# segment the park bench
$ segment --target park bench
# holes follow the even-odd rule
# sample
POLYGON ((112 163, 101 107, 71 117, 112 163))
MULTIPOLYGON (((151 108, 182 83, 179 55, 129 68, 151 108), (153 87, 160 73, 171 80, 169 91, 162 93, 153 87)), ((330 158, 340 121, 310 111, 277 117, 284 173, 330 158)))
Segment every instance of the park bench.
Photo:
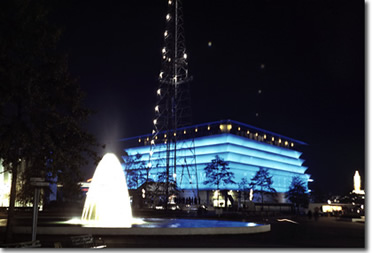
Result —
POLYGON ((36 241, 32 241, 20 242, 14 243, 2 244, 1 247, 4 248, 37 248, 41 247, 40 241, 38 240, 34 240, 36 241))
POLYGON ((80 235, 78 236, 74 236, 70 237, 72 244, 73 247, 84 248, 104 248, 107 246, 105 245, 104 245, 103 241, 100 237, 98 241, 95 240, 92 235, 80 235))

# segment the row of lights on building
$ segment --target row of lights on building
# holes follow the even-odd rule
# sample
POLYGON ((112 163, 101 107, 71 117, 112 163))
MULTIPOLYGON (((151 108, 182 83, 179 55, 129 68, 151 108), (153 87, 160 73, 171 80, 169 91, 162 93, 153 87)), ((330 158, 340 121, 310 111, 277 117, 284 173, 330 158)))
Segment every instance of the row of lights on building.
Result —
MULTIPOLYGON (((230 124, 226 125, 222 124, 221 123, 219 127, 222 132, 226 126, 227 128, 228 132, 229 131, 232 129, 232 125, 230 124)), ((283 145, 288 146, 289 144, 288 141, 285 141, 283 145)), ((267 135, 265 133, 262 138, 267 139, 267 135)), ((157 123, 157 121, 155 118, 153 122, 156 126, 157 123)), ((278 143, 281 144, 282 142, 282 141, 279 137, 278 143)), ((273 143, 275 140, 275 138, 273 136, 271 140, 273 143)), ((294 143, 293 142, 289 145, 294 148, 294 143)), ((194 130, 197 134, 198 131, 198 128, 194 128, 196 129, 194 130)), ((208 131, 211 129, 209 125, 208 125, 207 129, 208 131)), ((255 137, 257 137, 260 135, 257 133, 255 133, 255 137)), ((246 134, 250 134, 250 132, 251 131, 247 130, 246 134)), ((158 110, 158 106, 156 106, 155 108, 156 112, 158 110)), ((188 132, 185 130, 184 129, 183 134, 185 134, 188 132)), ((164 138, 167 138, 167 134, 164 134, 164 138)), ((238 131, 241 131, 241 129, 242 128, 238 127, 238 131)), ((153 141, 152 139, 151 144, 154 144, 154 140, 153 141)), ((175 136, 178 134, 174 133, 172 134, 175 136)), ((155 139, 158 139, 158 136, 155 136, 155 139)), ((148 136, 146 140, 149 141, 149 137, 148 136)), ((138 142, 141 142, 141 139, 139 139, 138 142)), ((153 133, 155 132, 153 129, 153 133)), ((165 142, 166 144, 166 141, 165 142)))
MULTIPOLYGON (((220 124, 219 128, 220 128, 221 131, 223 131, 225 127, 226 127, 229 132, 232 128, 232 126, 233 125, 229 124, 226 126, 227 125, 220 124)), ((288 141, 285 141, 284 144, 286 146, 290 145, 289 144, 288 141)), ((282 142, 282 141, 279 137, 278 143, 281 144, 282 142)), ((265 138, 266 140, 267 136, 265 133, 263 136, 264 140, 265 138)), ((246 135, 250 134, 250 132, 251 131, 247 130, 246 135)), ((273 136, 271 140, 273 143, 275 140, 275 139, 273 136)), ((260 135, 257 133, 255 133, 255 137, 257 137, 260 135)), ((294 143, 290 143, 291 147, 294 147, 294 143)), ((238 131, 241 131, 241 127, 238 127, 238 131)))

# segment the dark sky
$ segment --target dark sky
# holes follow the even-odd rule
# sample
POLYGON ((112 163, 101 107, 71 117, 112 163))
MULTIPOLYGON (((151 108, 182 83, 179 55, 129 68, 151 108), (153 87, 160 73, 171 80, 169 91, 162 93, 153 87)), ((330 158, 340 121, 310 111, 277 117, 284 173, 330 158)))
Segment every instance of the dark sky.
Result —
MULTIPOLYGON (((306 142, 310 145, 302 149, 307 171, 315 181, 308 186, 318 192, 346 193, 352 190, 354 171, 358 170, 364 180, 365 157, 364 140, 365 121, 364 12, 364 1, 346 0, 295 0, 291 1, 273 0, 184 0, 184 25, 190 72, 193 77, 191 89, 194 124, 225 119, 231 119, 259 127, 306 142), (213 46, 208 46, 210 40, 213 46)), ((80 84, 87 95, 85 104, 98 112, 88 122, 88 129, 95 134, 100 142, 108 145, 107 151, 115 149, 115 139, 151 133, 156 99, 157 80, 161 65, 161 52, 168 0, 123 1, 79 1, 65 0, 58 9, 59 19, 64 29, 61 45, 63 50, 69 54, 69 61, 72 74, 80 78, 80 84)), ((87 178, 92 176, 94 168, 87 170, 87 178)))

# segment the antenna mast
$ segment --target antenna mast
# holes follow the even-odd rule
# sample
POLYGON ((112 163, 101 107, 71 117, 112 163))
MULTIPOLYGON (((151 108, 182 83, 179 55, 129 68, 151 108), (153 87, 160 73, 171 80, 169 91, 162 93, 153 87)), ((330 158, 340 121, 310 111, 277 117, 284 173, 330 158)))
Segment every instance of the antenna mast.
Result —
MULTIPOLYGON (((150 153, 150 160, 149 167, 153 166, 151 160, 155 160, 154 157, 158 145, 166 145, 166 152, 165 161, 162 166, 159 158, 157 158, 157 167, 165 167, 165 174, 166 184, 165 188, 166 194, 166 202, 168 202, 170 182, 177 183, 177 153, 181 146, 183 146, 183 142, 178 139, 181 133, 177 133, 177 129, 186 126, 191 125, 192 121, 190 98, 190 87, 189 82, 192 78, 188 75, 188 56, 186 50, 183 23, 182 0, 168 0, 168 5, 166 17, 166 27, 164 33, 164 46, 161 50, 162 59, 161 68, 159 75, 159 86, 156 92, 157 96, 157 102, 155 108, 154 128, 152 134, 150 153)), ((195 164, 195 153, 193 148, 192 152, 195 164)), ((161 156, 159 150, 158 155, 161 156)), ((193 139, 192 146, 194 147, 193 139)))

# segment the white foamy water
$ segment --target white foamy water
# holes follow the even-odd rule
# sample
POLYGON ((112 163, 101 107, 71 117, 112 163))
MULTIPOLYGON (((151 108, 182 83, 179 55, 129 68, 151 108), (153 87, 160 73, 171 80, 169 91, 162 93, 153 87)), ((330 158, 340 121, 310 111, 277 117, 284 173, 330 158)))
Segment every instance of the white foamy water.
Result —
POLYGON ((81 218, 81 222, 86 226, 101 227, 131 227, 132 221, 132 214, 126 180, 124 172, 118 159, 113 153, 107 153, 99 163, 93 176, 86 198, 81 218))

